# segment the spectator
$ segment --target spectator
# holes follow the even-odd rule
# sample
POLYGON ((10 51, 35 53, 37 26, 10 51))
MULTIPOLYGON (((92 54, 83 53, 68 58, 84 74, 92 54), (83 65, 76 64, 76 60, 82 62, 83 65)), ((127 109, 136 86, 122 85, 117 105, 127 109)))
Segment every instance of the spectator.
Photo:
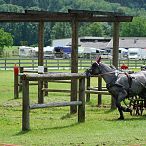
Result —
POLYGON ((121 67, 122 70, 127 70, 128 68, 128 66, 123 63, 121 67))

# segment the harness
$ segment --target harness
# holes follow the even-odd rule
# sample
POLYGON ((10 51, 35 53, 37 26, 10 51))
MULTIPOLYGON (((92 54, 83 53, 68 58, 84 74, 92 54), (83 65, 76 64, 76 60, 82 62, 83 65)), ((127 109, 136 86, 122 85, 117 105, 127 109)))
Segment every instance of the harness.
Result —
POLYGON ((132 82, 133 77, 132 77, 127 73, 125 73, 126 76, 128 80, 129 87, 127 93, 128 94, 127 96, 128 98, 131 90, 132 82))
MULTIPOLYGON (((106 84, 107 89, 109 89, 111 87, 115 86, 115 85, 119 87, 123 88, 123 85, 116 83, 116 81, 117 79, 119 74, 115 75, 117 76, 117 78, 115 78, 113 82, 113 79, 112 82, 106 84)), ((126 96, 129 97, 130 92, 132 84, 132 81, 133 77, 131 77, 128 73, 124 73, 126 76, 128 80, 129 88, 127 92, 128 95, 126 96)))

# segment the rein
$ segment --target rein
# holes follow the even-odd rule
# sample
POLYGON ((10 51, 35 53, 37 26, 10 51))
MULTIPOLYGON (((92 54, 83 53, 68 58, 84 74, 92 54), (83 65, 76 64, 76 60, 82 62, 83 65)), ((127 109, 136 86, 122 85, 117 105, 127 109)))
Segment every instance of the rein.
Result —
POLYGON ((116 72, 114 71, 111 72, 99 74, 99 76, 101 76, 111 74, 116 72))

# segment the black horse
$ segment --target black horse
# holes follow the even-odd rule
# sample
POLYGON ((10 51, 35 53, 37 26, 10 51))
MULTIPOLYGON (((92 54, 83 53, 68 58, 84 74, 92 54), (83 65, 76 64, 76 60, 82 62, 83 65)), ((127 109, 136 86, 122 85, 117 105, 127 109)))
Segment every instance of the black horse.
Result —
POLYGON ((124 119, 123 111, 124 112, 132 112, 132 110, 130 108, 122 106, 120 102, 129 97, 138 96, 145 99, 146 101, 146 71, 142 71, 135 73, 131 74, 123 73, 119 73, 121 72, 115 69, 117 68, 109 66, 100 62, 101 58, 102 57, 99 57, 96 62, 92 64, 91 68, 86 71, 87 76, 92 75, 101 75, 104 80, 105 80, 107 89, 115 100, 116 107, 117 107, 120 114, 119 120, 120 119, 124 119))

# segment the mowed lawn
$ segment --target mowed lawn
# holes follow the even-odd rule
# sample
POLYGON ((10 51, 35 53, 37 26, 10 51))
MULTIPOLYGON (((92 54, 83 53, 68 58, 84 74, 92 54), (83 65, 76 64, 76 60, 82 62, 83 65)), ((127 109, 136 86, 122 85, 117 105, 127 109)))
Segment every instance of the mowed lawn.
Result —
MULTIPOLYGON (((85 123, 77 124, 77 114, 70 115, 70 107, 65 107, 51 108, 43 109, 31 110, 30 115, 30 124, 31 130, 26 132, 21 132, 22 110, 22 94, 20 93, 20 99, 14 99, 13 92, 13 71, 0 71, 0 144, 14 144, 24 146, 104 146, 102 145, 111 146, 146 146, 146 112, 145 110, 143 116, 132 116, 131 117, 129 113, 125 113, 125 120, 119 122, 117 119, 119 115, 117 110, 110 110, 110 96, 103 96, 102 106, 97 108, 97 95, 92 95, 90 103, 86 103, 86 119, 85 123)), ((45 97, 45 102, 54 101, 69 101, 69 94, 63 93, 49 93, 49 97, 45 97)), ((30 93, 31 103, 37 102, 37 86, 30 86, 30 93)), ((58 89, 62 88, 69 89, 70 85, 69 84, 49 83, 49 88, 53 88, 58 89)), ((92 85, 97 87, 96 83, 97 81, 96 78, 92 80, 92 85)))

